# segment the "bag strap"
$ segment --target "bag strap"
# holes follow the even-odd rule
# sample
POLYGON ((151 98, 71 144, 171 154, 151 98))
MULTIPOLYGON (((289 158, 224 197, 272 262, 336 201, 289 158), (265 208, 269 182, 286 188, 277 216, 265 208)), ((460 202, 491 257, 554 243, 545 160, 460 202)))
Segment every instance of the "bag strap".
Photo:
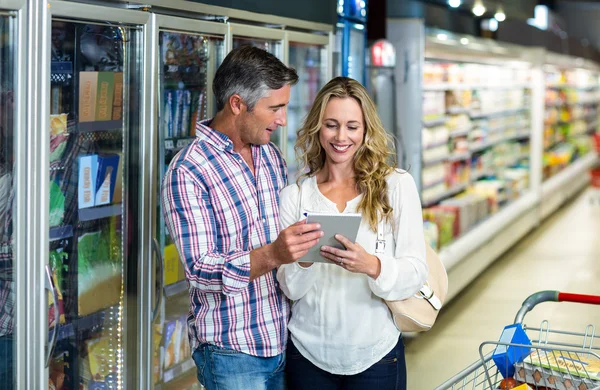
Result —
MULTIPOLYGON (((438 312, 442 307, 441 299, 435 295, 435 291, 430 287, 427 280, 421 288, 415 295, 416 296, 420 295, 420 297, 424 299, 438 312)), ((377 237, 375 253, 383 253, 385 248, 384 231, 384 220, 385 219, 381 218, 378 223, 377 233, 377 237)), ((426 249, 426 257, 427 255, 427 247, 426 249)), ((395 235, 394 237, 394 243, 395 241, 395 235)))

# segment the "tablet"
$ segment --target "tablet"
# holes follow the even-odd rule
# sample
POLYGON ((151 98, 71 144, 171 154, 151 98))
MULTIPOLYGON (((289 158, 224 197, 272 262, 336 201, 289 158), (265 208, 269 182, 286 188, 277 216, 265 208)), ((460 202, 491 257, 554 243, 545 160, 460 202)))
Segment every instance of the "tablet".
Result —
POLYGON ((352 242, 356 242, 359 227, 362 218, 360 214, 347 213, 341 214, 312 213, 310 212, 305 215, 307 216, 306 223, 319 223, 324 234, 320 239, 317 245, 313 246, 306 255, 299 260, 301 262, 318 262, 332 264, 334 263, 320 255, 320 248, 325 245, 335 247, 341 249, 346 249, 340 242, 335 239, 335 234, 340 234, 347 238, 352 242))

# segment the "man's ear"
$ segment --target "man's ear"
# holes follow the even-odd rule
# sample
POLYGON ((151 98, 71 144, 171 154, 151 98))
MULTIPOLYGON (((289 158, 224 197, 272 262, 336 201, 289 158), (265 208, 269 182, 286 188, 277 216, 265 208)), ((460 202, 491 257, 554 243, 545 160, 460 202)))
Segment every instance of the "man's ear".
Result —
POLYGON ((239 115, 244 109, 245 104, 244 103, 240 95, 236 94, 233 94, 228 100, 231 110, 234 115, 239 115))

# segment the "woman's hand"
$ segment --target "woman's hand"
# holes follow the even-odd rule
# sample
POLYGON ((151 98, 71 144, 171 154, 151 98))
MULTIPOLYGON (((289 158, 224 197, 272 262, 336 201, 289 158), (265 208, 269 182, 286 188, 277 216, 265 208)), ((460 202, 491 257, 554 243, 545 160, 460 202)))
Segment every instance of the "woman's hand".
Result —
POLYGON ((366 252, 364 248, 359 243, 353 243, 344 236, 338 234, 334 237, 348 249, 344 250, 328 246, 321 247, 320 254, 324 257, 351 272, 365 274, 373 279, 377 279, 381 270, 381 265, 380 261, 377 257, 366 252))

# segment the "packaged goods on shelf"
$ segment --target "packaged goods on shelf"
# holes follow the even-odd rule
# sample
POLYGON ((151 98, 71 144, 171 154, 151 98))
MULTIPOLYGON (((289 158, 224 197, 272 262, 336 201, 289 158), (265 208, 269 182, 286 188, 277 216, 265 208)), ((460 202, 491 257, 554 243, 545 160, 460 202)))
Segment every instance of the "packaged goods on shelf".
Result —
POLYGON ((442 146, 447 144, 449 137, 449 132, 448 128, 444 125, 438 125, 440 126, 428 127, 430 128, 424 127, 422 130, 422 145, 424 150, 437 146, 442 146))
POLYGON ((437 206, 436 206, 423 209, 423 217, 425 221, 428 221, 436 224, 439 233, 438 238, 438 247, 434 249, 439 249, 451 243, 455 236, 455 225, 456 215, 447 209, 437 206))
POLYGON ((424 235, 426 243, 432 248, 438 248, 439 240, 439 230, 437 225, 433 222, 427 220, 423 222, 424 231, 424 235))
POLYGON ((454 115, 448 118, 446 122, 446 126, 447 126, 450 132, 450 136, 455 136, 459 134, 463 135, 467 133, 472 127, 471 119, 468 115, 464 114, 460 114, 458 115, 454 115))
POLYGON ((444 116, 446 111, 445 108, 445 96, 444 92, 426 91, 423 94, 423 121, 430 121, 444 116))
POLYGON ((442 146, 433 147, 423 151, 423 161, 424 165, 437 164, 441 163, 444 159, 448 158, 449 154, 449 150, 447 145, 440 145, 442 146))
POLYGON ((169 244, 165 246, 164 253, 164 279, 165 285, 170 285, 177 282, 185 279, 185 275, 183 267, 180 261, 177 249, 175 244, 169 244))
POLYGON ((446 181, 448 186, 451 187, 468 184, 470 177, 470 161, 465 160, 463 161, 459 161, 451 162, 447 164, 447 176, 446 181))
POLYGON ((79 294, 78 301, 78 311, 80 315, 87 315, 118 303, 121 297, 122 277, 122 269, 120 249, 121 236, 117 229, 118 221, 111 221, 109 226, 101 231, 85 233, 78 238, 78 290, 79 294))
POLYGON ((115 202, 115 193, 117 192, 116 199, 121 200, 121 196, 122 166, 123 162, 120 153, 113 153, 109 154, 95 154, 79 156, 79 161, 78 204, 80 209, 109 204, 115 202))
POLYGON ((181 316, 181 317, 169 319, 165 321, 164 332, 164 340, 163 344, 164 352, 164 364, 163 369, 166 370, 189 359, 191 357, 191 353, 188 340, 187 325, 187 316, 181 316))
POLYGON ((109 334, 109 332, 104 332, 100 337, 88 340, 85 343, 87 350, 87 366, 89 369, 89 378, 86 374, 89 389, 107 389, 116 388, 118 375, 116 371, 119 366, 118 360, 120 356, 114 352, 118 350, 119 343, 116 334, 109 334))
POLYGON ((489 202, 487 197, 478 193, 470 191, 455 197, 445 200, 440 203, 440 207, 451 208, 453 209, 458 223, 458 230, 455 237, 465 233, 471 229, 476 224, 487 217, 490 213, 489 202))
POLYGON ((59 185, 53 180, 51 180, 49 185, 50 189, 49 214, 49 226, 52 227, 61 225, 63 221, 65 209, 65 197, 59 185))
POLYGON ((470 111, 472 102, 472 90, 452 90, 450 91, 446 91, 445 96, 445 102, 446 112, 450 114, 461 113, 470 111))
POLYGON ((69 135, 67 132, 67 120, 68 114, 60 114, 56 115, 50 115, 50 155, 49 159, 50 163, 61 160, 62 157, 66 148, 69 135))

